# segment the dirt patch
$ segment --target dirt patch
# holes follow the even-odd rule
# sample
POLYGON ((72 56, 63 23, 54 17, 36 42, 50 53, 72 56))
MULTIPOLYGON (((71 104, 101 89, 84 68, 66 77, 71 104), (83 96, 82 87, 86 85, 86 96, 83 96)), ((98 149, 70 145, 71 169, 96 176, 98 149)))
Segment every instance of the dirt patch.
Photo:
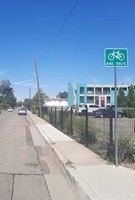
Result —
POLYGON ((129 168, 135 170, 135 163, 125 163, 121 164, 121 165, 127 168, 129 168))

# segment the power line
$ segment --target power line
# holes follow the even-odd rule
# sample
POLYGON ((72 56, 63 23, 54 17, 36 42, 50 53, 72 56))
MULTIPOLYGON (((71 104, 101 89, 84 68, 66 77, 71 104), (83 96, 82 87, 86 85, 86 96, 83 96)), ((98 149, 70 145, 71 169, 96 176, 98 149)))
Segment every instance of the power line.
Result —
POLYGON ((69 19, 78 2, 80 0, 76 0, 73 6, 69 12, 65 20, 60 29, 50 44, 50 45, 47 50, 45 54, 47 54, 49 51, 53 46, 56 41, 60 35, 65 25, 69 19))

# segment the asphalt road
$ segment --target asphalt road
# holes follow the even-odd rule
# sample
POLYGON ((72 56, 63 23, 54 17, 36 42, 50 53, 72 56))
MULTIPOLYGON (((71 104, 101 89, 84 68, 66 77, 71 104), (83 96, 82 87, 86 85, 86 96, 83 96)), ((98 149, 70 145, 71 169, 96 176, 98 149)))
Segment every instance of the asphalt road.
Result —
POLYGON ((78 199, 76 194, 72 187, 66 178, 65 173, 60 164, 51 150, 47 144, 43 139, 39 133, 37 129, 29 117, 29 116, 17 116, 17 109, 12 112, 3 111, 0 115, 0 199, 3 200, 61 200, 76 200, 78 199))

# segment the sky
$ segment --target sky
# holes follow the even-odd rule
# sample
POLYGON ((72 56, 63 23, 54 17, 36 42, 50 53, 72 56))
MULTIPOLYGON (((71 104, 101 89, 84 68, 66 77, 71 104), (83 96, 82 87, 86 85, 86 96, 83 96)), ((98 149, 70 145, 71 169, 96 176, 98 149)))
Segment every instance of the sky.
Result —
POLYGON ((113 67, 104 67, 104 48, 128 48, 128 67, 119 67, 117 77, 118 84, 135 84, 135 78, 135 1, 133 0, 115 0, 111 1, 105 0, 78 0, 78 1, 72 13, 64 25, 63 29, 59 35, 58 34, 64 22, 76 1, 77 0, 0 0, 0 80, 8 80, 10 81, 15 93, 14 93, 18 101, 34 96, 37 91, 36 77, 34 59, 34 55, 36 55, 38 68, 38 73, 40 88, 50 97, 56 97, 59 92, 63 92, 68 90, 68 82, 77 83, 102 84, 114 84, 114 71, 113 67), (51 43, 57 35, 59 36, 50 48, 51 43))

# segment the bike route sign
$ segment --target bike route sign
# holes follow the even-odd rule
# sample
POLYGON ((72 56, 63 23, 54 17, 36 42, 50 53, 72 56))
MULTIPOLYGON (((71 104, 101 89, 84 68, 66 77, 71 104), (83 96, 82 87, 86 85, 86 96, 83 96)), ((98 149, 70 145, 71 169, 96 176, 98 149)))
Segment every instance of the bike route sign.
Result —
POLYGON ((105 66, 110 67, 126 67, 128 64, 128 50, 125 48, 117 48, 119 49, 115 48, 111 49, 112 48, 106 48, 104 52, 104 62, 105 66))

